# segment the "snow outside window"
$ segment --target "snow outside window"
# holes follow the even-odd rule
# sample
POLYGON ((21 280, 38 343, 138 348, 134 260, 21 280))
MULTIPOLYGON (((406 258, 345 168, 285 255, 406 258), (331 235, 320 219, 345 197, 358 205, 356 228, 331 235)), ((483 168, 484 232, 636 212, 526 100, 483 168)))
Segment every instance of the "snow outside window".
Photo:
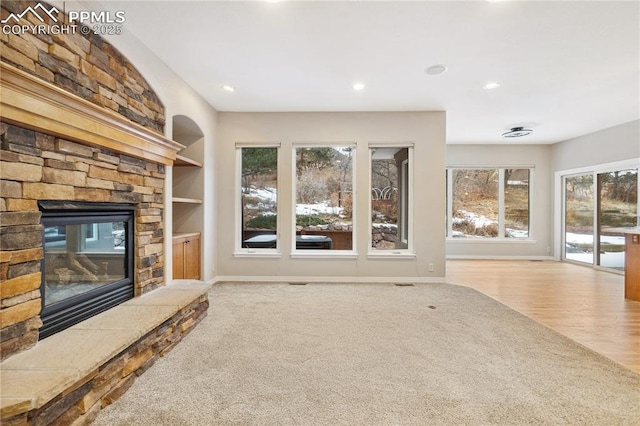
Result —
POLYGON ((639 198, 638 191, 639 174, 637 168, 615 168, 611 170, 596 170, 564 177, 564 218, 564 236, 563 259, 589 264, 621 271, 625 270, 625 235, 618 229, 637 226, 640 220, 638 213, 639 198))
POLYGON ((241 202, 241 218, 240 247, 247 249, 274 249, 278 248, 277 227, 277 167, 278 147, 243 147, 238 149, 240 154, 241 172, 240 198, 241 202))
POLYGON ((355 146, 335 146, 295 146, 295 250, 353 250, 353 163, 355 146))
POLYGON ((491 238, 514 238, 525 239, 530 237, 530 182, 531 170, 526 168, 492 168, 462 169, 455 168, 448 170, 448 193, 451 200, 448 217, 448 237, 466 239, 491 238))

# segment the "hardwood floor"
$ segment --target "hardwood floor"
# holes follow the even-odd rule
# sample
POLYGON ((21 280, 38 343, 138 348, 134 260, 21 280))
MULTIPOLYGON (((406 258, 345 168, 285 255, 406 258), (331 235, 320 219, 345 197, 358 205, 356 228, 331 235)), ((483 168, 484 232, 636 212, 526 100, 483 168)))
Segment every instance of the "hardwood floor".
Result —
POLYGON ((624 299, 624 276, 563 262, 539 261, 449 260, 447 264, 447 282, 474 288, 508 306, 640 374, 640 302, 624 299))

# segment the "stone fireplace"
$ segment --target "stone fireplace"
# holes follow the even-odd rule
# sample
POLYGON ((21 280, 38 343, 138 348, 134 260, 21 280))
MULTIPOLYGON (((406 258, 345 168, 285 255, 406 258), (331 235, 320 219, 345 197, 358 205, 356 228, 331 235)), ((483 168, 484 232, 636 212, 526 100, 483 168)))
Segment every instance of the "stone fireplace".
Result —
MULTIPOLYGON (((124 231, 126 220, 120 217, 92 222, 90 226, 66 227, 66 232, 62 232, 63 221, 53 213, 63 210, 92 209, 94 213, 112 209, 119 211, 129 210, 133 220, 129 223, 131 234, 131 268, 128 272, 130 296, 139 295, 164 285, 164 252, 163 199, 164 165, 89 146, 3 122, 0 126, 0 134, 3 148, 0 172, 3 209, 1 213, 0 241, 2 257, 2 354, 3 358, 32 346, 40 338, 48 336, 52 330, 48 327, 42 329, 41 310, 44 314, 49 306, 40 286, 58 286, 74 277, 83 282, 99 281, 99 275, 119 275, 115 268, 117 262, 113 257, 117 252, 101 259, 97 257, 81 266, 81 258, 75 260, 77 266, 59 264, 72 261, 55 250, 47 254, 47 245, 55 249, 57 239, 71 240, 67 234, 75 232, 74 245, 81 241, 77 231, 81 230, 90 238, 97 238, 99 230, 111 227, 113 248, 119 231, 124 231), (38 157, 23 152, 37 149, 38 157), (87 269, 81 278, 81 268, 87 269), (58 264, 53 263, 56 255, 58 264)), ((71 224, 86 221, 88 211, 84 210, 83 217, 77 216, 71 224)), ((78 247, 74 247, 74 253, 82 254, 78 247)))
MULTIPOLYGON (((51 331, 41 320, 55 304, 43 286, 60 286, 68 280, 81 275, 82 284, 98 283, 102 275, 109 284, 128 279, 126 294, 137 296, 164 285, 164 198, 165 166, 173 164, 176 153, 182 146, 164 137, 164 108, 152 89, 132 64, 108 43, 96 35, 64 34, 57 35, 3 34, 0 38, 1 161, 0 168, 0 280, 2 287, 0 306, 0 352, 3 360, 32 346, 51 331), (133 217, 131 225, 130 267, 125 267, 127 277, 120 279, 116 270, 118 251, 90 260, 82 248, 100 243, 94 239, 110 225, 114 240, 121 226, 121 219, 84 226, 59 228, 47 221, 47 207, 43 208, 42 201, 64 203, 77 206, 89 203, 117 206, 127 205, 133 217), (64 232, 65 253, 55 253, 55 239, 61 239, 64 232), (45 256, 48 239, 54 254, 45 256), (52 256, 57 256, 58 265, 50 266, 52 256), (76 234, 71 242, 67 232, 76 234), (84 231, 84 240, 78 235, 84 231)), ((2 19, 10 13, 19 14, 35 2, 2 1, 2 19)), ((22 19, 29 21, 35 19, 26 12, 22 19)))
MULTIPOLYGON (((164 107, 140 73, 119 52, 97 35, 63 34, 0 34, 0 268, 0 424, 90 424, 102 408, 119 398, 144 371, 182 340, 208 314, 208 285, 199 281, 165 283, 165 167, 174 163, 177 151, 185 147, 164 137, 164 107)), ((2 1, 0 7, 2 20, 13 14, 26 24, 40 22, 30 13, 36 1, 2 1)))

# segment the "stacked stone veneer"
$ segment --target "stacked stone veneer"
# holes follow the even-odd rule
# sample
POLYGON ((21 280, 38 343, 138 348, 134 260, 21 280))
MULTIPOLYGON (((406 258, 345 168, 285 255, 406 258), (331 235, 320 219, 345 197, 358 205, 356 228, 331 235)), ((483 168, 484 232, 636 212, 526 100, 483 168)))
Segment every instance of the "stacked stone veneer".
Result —
MULTIPOLYGON (((0 295, 0 355, 4 359, 35 344, 41 324, 39 317, 41 306, 40 292, 42 248, 42 229, 37 200, 55 200, 132 203, 136 205, 135 266, 134 276, 137 295, 164 284, 163 221, 163 190, 165 174, 164 166, 141 159, 54 137, 48 134, 28 130, 28 124, 18 125, 1 122, 0 179, 0 295)), ((17 35, 0 33, 0 59, 29 73, 106 109, 112 110, 134 122, 163 134, 165 120, 164 108, 156 95, 135 67, 111 45, 96 35, 67 34, 53 35, 24 33, 17 35)), ((21 14, 28 6, 35 7, 38 1, 1 1, 0 16, 3 21, 10 13, 21 14)), ((24 14, 22 24, 43 24, 30 13, 24 14)), ((68 19, 60 13, 57 21, 67 23, 68 19)))
MULTIPOLYGON (((1 425, 87 425, 94 421, 101 409, 113 403, 127 391, 138 377, 182 340, 206 316, 209 303, 206 291, 196 290, 168 290, 169 295, 184 302, 187 297, 192 300, 164 321, 160 322, 149 331, 105 362, 88 367, 82 355, 76 356, 65 349, 53 349, 60 355, 76 359, 77 363, 72 369, 64 371, 49 371, 39 383, 35 383, 33 387, 47 389, 48 396, 38 395, 37 401, 26 401, 26 403, 10 402, 3 406, 0 421, 1 425), (51 385, 51 375, 57 376, 58 384, 51 385), (82 372, 72 381, 74 369, 82 372), (177 296, 171 292, 184 293, 189 296, 177 296)), ((159 310, 155 313, 148 312, 154 318, 167 307, 167 297, 153 292, 150 296, 153 306, 140 302, 137 306, 135 300, 125 302, 129 309, 136 307, 159 310)), ((74 330, 69 338, 77 342, 79 333, 88 332, 113 337, 113 330, 105 329, 74 330)), ((124 320, 118 325, 121 335, 114 344, 114 348, 126 340, 136 326, 132 325, 129 329, 123 327, 124 320)), ((27 383, 31 380, 37 381, 39 372, 26 369, 24 379, 27 383)), ((99 358, 102 350, 90 351, 94 357, 99 358)), ((40 350, 42 356, 46 358, 47 354, 41 347, 35 347, 36 351, 40 350)), ((117 315, 122 306, 113 308, 117 315)), ((44 359, 43 366, 51 360, 44 359)), ((52 364, 60 364, 57 360, 52 364)))
POLYGON ((165 173, 164 166, 139 159, 94 148, 0 122, 1 147, 0 166, 0 279, 2 283, 0 321, 2 326, 0 344, 3 359, 36 343, 41 322, 39 318, 41 303, 39 287, 41 282, 42 236, 41 214, 37 204, 37 200, 56 200, 131 203, 135 205, 135 269, 134 274, 136 294, 141 294, 162 285, 164 281, 163 226, 163 190, 165 173))
MULTIPOLYGON (((134 66, 110 44, 95 34, 84 35, 78 30, 76 34, 66 34, 54 35, 25 33, 17 35, 0 33, 1 48, 0 53, 1 60, 96 104, 119 113, 132 121, 162 133, 165 122, 164 108, 157 96, 134 66)), ((10 13, 20 14, 29 6, 34 7, 39 2, 27 1, 3 1, 0 6, 0 16, 4 21, 10 13)), ((28 12, 23 18, 24 24, 43 25, 40 21, 28 12)), ((58 23, 69 22, 61 12, 58 16, 58 23)), ((46 24, 54 23, 50 20, 46 24)))

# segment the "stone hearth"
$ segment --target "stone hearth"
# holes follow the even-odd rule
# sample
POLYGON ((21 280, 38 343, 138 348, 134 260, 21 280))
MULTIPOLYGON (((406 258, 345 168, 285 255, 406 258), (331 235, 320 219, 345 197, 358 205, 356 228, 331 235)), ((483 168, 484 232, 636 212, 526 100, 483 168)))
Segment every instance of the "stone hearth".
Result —
POLYGON ((198 281, 176 281, 140 297, 135 298, 39 342, 37 346, 0 363, 0 383, 2 390, 0 401, 0 424, 5 425, 24 425, 28 424, 47 425, 89 425, 101 409, 115 401, 132 385, 136 378, 149 368, 157 359, 169 351, 205 317, 209 306, 207 292, 210 286, 198 281))

